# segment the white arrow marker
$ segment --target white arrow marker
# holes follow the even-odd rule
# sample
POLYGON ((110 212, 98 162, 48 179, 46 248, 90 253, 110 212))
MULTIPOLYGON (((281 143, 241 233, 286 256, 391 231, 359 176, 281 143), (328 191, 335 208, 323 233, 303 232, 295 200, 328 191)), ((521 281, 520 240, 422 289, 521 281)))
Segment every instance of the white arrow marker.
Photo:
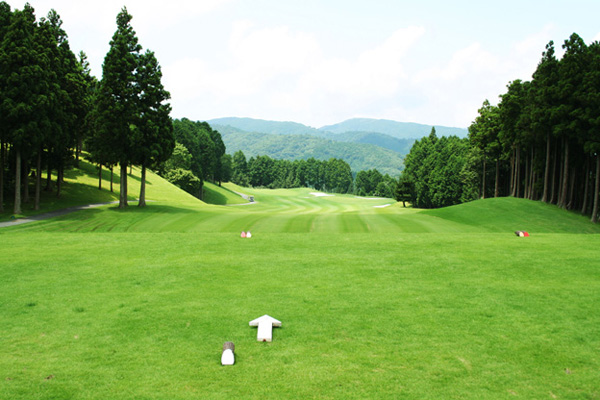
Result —
POLYGON ((251 321, 249 323, 250 326, 258 326, 257 336, 257 340, 263 342, 272 342, 272 330, 273 326, 277 327, 281 327, 282 323, 279 321, 267 315, 261 317, 251 321))

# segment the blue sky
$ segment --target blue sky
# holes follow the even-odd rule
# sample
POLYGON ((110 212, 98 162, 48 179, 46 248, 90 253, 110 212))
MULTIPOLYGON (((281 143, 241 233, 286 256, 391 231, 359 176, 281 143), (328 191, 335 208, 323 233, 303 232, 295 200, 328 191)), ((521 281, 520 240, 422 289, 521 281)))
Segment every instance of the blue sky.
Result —
MULTIPOLYGON (((355 117, 380 118, 447 126, 468 127, 485 98, 495 103, 510 80, 531 78, 547 42, 554 40, 557 50, 572 32, 577 32, 587 43, 600 39, 600 1, 472 1, 306 0, 302 1, 248 0, 169 0, 112 0, 96 1, 30 0, 39 19, 53 7, 62 16, 73 50, 87 52, 95 75, 101 78, 101 65, 116 27, 115 16, 125 4, 133 17, 132 24, 143 47, 155 51, 163 70, 163 83, 172 96, 173 116, 201 120, 231 116, 293 121, 317 127, 355 117)), ((12 8, 22 8, 24 3, 11 1, 12 8)))

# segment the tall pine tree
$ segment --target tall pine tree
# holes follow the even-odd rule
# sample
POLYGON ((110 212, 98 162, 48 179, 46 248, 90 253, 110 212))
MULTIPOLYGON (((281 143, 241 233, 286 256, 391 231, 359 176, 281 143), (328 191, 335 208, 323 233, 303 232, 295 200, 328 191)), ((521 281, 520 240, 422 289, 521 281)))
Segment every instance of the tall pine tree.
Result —
POLYGON ((110 43, 110 49, 105 58, 103 66, 103 76, 100 85, 97 98, 97 114, 99 134, 107 137, 112 144, 112 153, 110 158, 118 160, 121 168, 120 179, 121 179, 119 208, 127 208, 127 167, 134 159, 136 150, 135 145, 138 140, 135 136, 140 132, 136 127, 139 115, 139 102, 140 88, 136 81, 136 73, 139 61, 141 48, 135 33, 130 24, 132 17, 124 7, 117 17, 117 29, 110 43))
POLYGON ((145 199, 146 167, 155 166, 167 160, 172 154, 175 144, 172 121, 169 115, 171 108, 167 101, 170 97, 169 93, 165 90, 161 82, 162 74, 157 60, 153 52, 148 51, 139 58, 139 69, 136 75, 137 83, 140 90, 137 130, 138 145, 135 162, 140 164, 142 169, 141 186, 139 200, 139 206, 143 208, 146 204, 145 199))

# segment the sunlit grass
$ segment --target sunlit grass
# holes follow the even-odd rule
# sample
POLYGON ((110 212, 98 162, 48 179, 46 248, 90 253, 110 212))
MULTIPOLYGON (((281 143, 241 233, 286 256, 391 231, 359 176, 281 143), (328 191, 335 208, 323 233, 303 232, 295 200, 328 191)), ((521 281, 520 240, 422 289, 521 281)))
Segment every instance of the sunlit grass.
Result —
POLYGON ((419 234, 396 237, 361 234, 346 236, 319 234, 263 234, 244 241, 235 234, 186 234, 119 233, 60 234, 62 245, 56 245, 56 234, 27 232, 3 235, 0 301, 4 343, 0 349, 0 398, 222 398, 230 396, 241 398, 463 398, 506 397, 513 392, 524 398, 544 398, 551 392, 560 398, 597 394, 599 327, 600 282, 598 278, 597 235, 540 234, 527 240, 504 234, 461 234, 452 236, 419 234), (272 344, 256 343, 256 331, 247 322, 266 313, 283 321, 283 327, 275 330, 272 344), (237 364, 226 369, 219 364, 222 343, 229 340, 236 342, 237 364))

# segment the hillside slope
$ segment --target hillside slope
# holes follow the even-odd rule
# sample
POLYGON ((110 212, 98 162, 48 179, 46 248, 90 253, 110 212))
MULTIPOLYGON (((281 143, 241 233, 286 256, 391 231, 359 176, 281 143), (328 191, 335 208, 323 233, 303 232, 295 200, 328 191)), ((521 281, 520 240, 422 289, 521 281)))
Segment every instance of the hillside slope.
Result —
POLYGON ((437 218, 445 223, 451 222, 462 225, 467 229, 471 227, 490 232, 510 232, 521 230, 536 233, 600 233, 600 225, 591 224, 589 219, 577 213, 564 210, 558 207, 541 202, 509 197, 484 199, 445 208, 420 211, 421 214, 437 218))
POLYGON ((331 140, 345 142, 370 144, 374 145, 397 152, 403 156, 409 153, 411 148, 415 141, 415 139, 401 139, 393 137, 389 135, 375 132, 345 132, 340 134, 326 133, 325 132, 324 137, 331 140))
POLYGON ((331 158, 336 158, 346 160, 354 172, 376 168, 382 173, 398 177, 403 167, 403 161, 400 153, 368 143, 355 143, 335 141, 308 135, 280 135, 264 133, 252 133, 244 132, 225 126, 213 125, 220 132, 229 154, 242 150, 247 157, 265 155, 277 159, 286 159, 290 160, 314 158, 321 160, 327 160, 331 158))
POLYGON ((218 118, 207 121, 211 126, 215 125, 228 126, 247 132, 255 132, 285 135, 308 135, 319 136, 323 133, 319 130, 296 122, 278 121, 273 121, 249 118, 227 117, 225 118, 218 118))

